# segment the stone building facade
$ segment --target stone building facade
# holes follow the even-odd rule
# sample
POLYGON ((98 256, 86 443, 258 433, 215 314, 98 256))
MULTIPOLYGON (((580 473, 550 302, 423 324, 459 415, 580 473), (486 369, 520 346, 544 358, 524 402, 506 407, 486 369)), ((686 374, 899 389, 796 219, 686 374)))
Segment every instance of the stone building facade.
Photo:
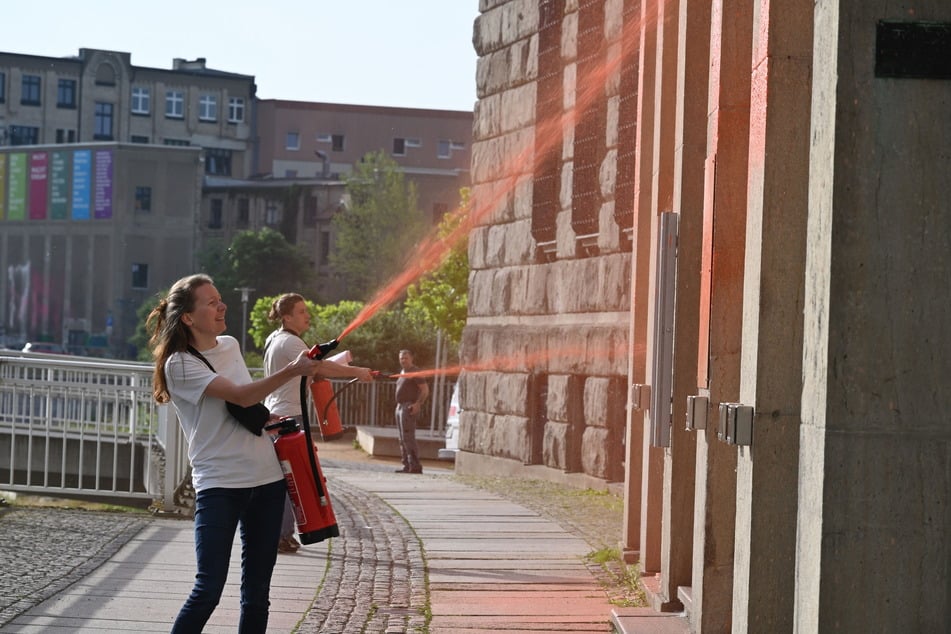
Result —
POLYGON ((772 2, 756 0, 481 0, 474 40, 479 57, 473 151, 470 310, 462 348, 460 452, 456 470, 560 479, 602 488, 622 479, 625 513, 621 546, 627 560, 639 562, 652 607, 681 612, 693 632, 942 632, 950 621, 951 399, 941 383, 951 370, 951 343, 939 318, 951 309, 951 190, 949 186, 951 6, 935 0, 894 6, 853 0, 772 2))

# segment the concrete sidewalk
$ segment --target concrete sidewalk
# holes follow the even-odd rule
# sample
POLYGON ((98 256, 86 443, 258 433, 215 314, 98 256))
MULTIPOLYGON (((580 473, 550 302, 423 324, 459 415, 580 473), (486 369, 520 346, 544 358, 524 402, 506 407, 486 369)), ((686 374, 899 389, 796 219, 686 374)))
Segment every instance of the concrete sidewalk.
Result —
MULTIPOLYGON (((425 632, 427 605, 431 616, 428 632, 487 632, 497 630, 553 632, 611 632, 611 604, 582 561, 590 547, 549 520, 490 493, 462 485, 447 477, 452 471, 427 464, 425 475, 395 474, 392 463, 336 460, 334 451, 323 445, 318 453, 328 481, 341 536, 324 543, 305 547, 295 554, 279 556, 273 581, 270 632, 425 632)), ((191 520, 149 518, 142 529, 87 575, 1 625, 0 632, 166 632, 191 587, 195 570, 191 520)), ((238 618, 239 548, 235 548, 227 591, 205 632, 235 632, 238 618)))

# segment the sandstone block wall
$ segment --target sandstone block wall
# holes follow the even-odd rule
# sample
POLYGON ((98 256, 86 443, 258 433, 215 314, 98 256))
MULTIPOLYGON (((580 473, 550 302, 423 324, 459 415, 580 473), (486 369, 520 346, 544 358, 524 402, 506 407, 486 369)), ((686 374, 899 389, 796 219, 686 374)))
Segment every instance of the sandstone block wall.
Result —
MULTIPOLYGON (((475 110, 472 175, 475 227, 470 234, 469 319, 460 350, 465 371, 461 379, 461 450, 616 481, 623 479, 622 444, 624 435, 630 299, 631 256, 615 217, 614 192, 617 180, 618 76, 606 82, 606 115, 595 123, 604 155, 586 158, 597 172, 595 213, 599 229, 593 247, 582 250, 572 223, 572 209, 578 202, 573 188, 578 92, 577 62, 579 16, 586 3, 573 0, 551 3, 560 8, 563 103, 554 120, 537 121, 540 9, 539 0, 482 0, 472 42, 480 56, 477 72, 478 103, 475 110), (541 261, 532 233, 535 154, 553 146, 553 140, 544 135, 554 128, 562 137, 553 149, 560 158, 554 256, 541 261)), ((606 2, 603 27, 616 53, 621 30, 621 1, 606 2)))

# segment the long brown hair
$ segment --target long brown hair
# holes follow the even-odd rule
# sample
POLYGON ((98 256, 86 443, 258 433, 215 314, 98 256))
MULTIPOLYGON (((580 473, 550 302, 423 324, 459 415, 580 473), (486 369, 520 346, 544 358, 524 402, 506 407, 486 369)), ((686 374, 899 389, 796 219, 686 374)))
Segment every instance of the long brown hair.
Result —
POLYGON ((153 396, 158 403, 168 403, 170 398, 165 375, 165 363, 173 353, 187 350, 189 344, 190 332, 182 320, 183 313, 193 312, 195 305, 194 290, 206 284, 213 284, 212 278, 204 274, 195 274, 181 279, 174 283, 165 298, 161 299, 146 320, 146 332, 152 332, 149 343, 155 363, 153 374, 153 396))

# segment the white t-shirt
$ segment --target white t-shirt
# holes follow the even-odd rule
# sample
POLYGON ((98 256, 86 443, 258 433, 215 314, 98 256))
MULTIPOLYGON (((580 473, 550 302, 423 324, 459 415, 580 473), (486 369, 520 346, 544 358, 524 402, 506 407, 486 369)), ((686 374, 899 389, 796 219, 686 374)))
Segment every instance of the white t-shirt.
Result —
POLYGON ((169 393, 188 443, 188 456, 192 466, 194 488, 198 491, 210 488, 249 488, 271 483, 284 478, 268 433, 257 436, 240 425, 227 411, 224 400, 205 396, 204 391, 218 373, 237 384, 251 383, 251 378, 241 354, 237 340, 230 336, 218 336, 216 347, 200 351, 217 372, 213 372, 200 359, 188 352, 174 352, 165 363, 165 372, 169 393))
MULTIPOLYGON (((265 348, 264 362, 264 370, 267 375, 274 374, 296 359, 301 352, 309 349, 307 345, 299 336, 284 330, 276 330, 269 335, 265 348)), ((300 393, 300 377, 295 377, 271 393, 265 400, 265 404, 273 414, 280 416, 300 416, 302 412, 300 393)))

